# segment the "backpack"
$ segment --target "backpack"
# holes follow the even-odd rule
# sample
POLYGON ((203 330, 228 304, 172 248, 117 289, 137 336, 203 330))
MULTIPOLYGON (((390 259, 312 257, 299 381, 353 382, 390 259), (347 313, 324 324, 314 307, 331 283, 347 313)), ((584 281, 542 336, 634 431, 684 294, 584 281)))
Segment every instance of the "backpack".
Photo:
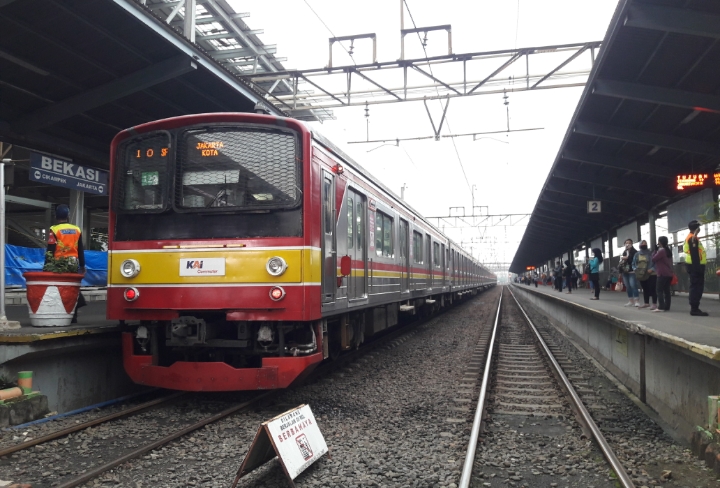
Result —
POLYGON ((637 264, 635 268, 635 273, 637 280, 641 281, 645 281, 650 277, 650 273, 648 271, 648 256, 639 254, 637 260, 637 264))

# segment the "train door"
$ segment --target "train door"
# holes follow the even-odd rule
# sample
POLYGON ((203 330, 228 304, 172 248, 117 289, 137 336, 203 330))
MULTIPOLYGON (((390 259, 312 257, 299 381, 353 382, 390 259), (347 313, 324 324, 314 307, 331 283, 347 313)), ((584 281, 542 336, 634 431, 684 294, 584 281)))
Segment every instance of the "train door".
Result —
POLYGON ((426 244, 427 252, 426 250, 427 262, 427 288, 431 289, 433 285, 432 281, 433 269, 433 265, 432 260, 433 256, 432 243, 432 239, 430 235, 427 235, 426 244))
POLYGON ((323 259, 322 263, 323 269, 323 302, 330 302, 334 301, 337 284, 336 243, 335 236, 335 198, 334 177, 330 172, 323 171, 322 191, 323 231, 323 259))
POLYGON ((365 200, 364 196, 352 190, 348 190, 347 203, 348 233, 348 254, 352 261, 352 270, 350 276, 348 276, 348 300, 366 298, 366 254, 365 235, 366 231, 365 200))
POLYGON ((440 250, 441 259, 442 281, 442 287, 445 287, 447 284, 446 258, 446 256, 445 244, 440 245, 441 251, 440 250))
POLYGON ((409 226, 407 221, 400 219, 399 238, 400 245, 401 273, 401 292, 405 292, 409 290, 410 284, 410 264, 409 241, 409 226))

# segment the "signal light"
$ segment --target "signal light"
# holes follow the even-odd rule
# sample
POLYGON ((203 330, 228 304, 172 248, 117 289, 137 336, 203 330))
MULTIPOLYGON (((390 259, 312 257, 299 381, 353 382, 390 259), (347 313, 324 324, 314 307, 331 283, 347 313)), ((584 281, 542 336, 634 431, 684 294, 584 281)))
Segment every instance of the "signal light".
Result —
POLYGON ((124 291, 124 298, 129 302, 135 301, 140 295, 139 291, 136 288, 132 287, 130 288, 126 288, 124 291))
POLYGON ((273 287, 270 291, 269 295, 272 300, 274 301, 278 301, 285 297, 285 291, 282 287, 276 286, 278 287, 273 287))

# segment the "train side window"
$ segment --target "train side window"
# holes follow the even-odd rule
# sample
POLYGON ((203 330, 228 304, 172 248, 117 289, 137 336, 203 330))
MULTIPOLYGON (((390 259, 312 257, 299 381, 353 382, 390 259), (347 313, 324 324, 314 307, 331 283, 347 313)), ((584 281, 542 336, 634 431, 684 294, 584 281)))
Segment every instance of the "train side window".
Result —
POLYGON ((348 225, 347 232, 347 249, 353 249, 354 239, 353 233, 354 231, 354 218, 353 214, 354 206, 354 201, 352 197, 347 198, 347 221, 348 225))
POLYGON ((413 231, 413 261, 416 263, 423 263, 423 237, 420 233, 413 231))
POLYGON ((434 266, 438 268, 441 266, 440 255, 440 247, 439 243, 435 242, 434 244, 433 242, 433 262, 434 266))
POLYGON ((408 223, 401 219, 400 222, 400 227, 399 242, 400 246, 399 253, 401 258, 405 258, 407 242, 407 235, 406 235, 408 223))
POLYGON ((376 253, 378 256, 389 257, 394 257, 393 240, 393 219, 379 211, 376 214, 376 234, 375 238, 376 248, 376 253))
POLYGON ((364 206, 363 201, 358 201, 355 209, 356 215, 356 229, 357 249, 362 250, 364 247, 364 206))
POLYGON ((332 222, 333 224, 332 213, 331 196, 332 182, 329 178, 325 178, 324 181, 323 193, 325 214, 325 234, 332 234, 332 222))

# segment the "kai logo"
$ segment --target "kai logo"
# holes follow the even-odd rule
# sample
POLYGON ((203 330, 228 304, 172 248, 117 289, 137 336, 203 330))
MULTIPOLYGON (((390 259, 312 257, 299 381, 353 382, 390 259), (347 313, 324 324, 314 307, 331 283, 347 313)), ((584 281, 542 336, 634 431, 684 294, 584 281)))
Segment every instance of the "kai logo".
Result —
POLYGON ((201 256, 196 257, 184 257, 179 260, 179 276, 225 276, 225 258, 213 258, 201 256))

